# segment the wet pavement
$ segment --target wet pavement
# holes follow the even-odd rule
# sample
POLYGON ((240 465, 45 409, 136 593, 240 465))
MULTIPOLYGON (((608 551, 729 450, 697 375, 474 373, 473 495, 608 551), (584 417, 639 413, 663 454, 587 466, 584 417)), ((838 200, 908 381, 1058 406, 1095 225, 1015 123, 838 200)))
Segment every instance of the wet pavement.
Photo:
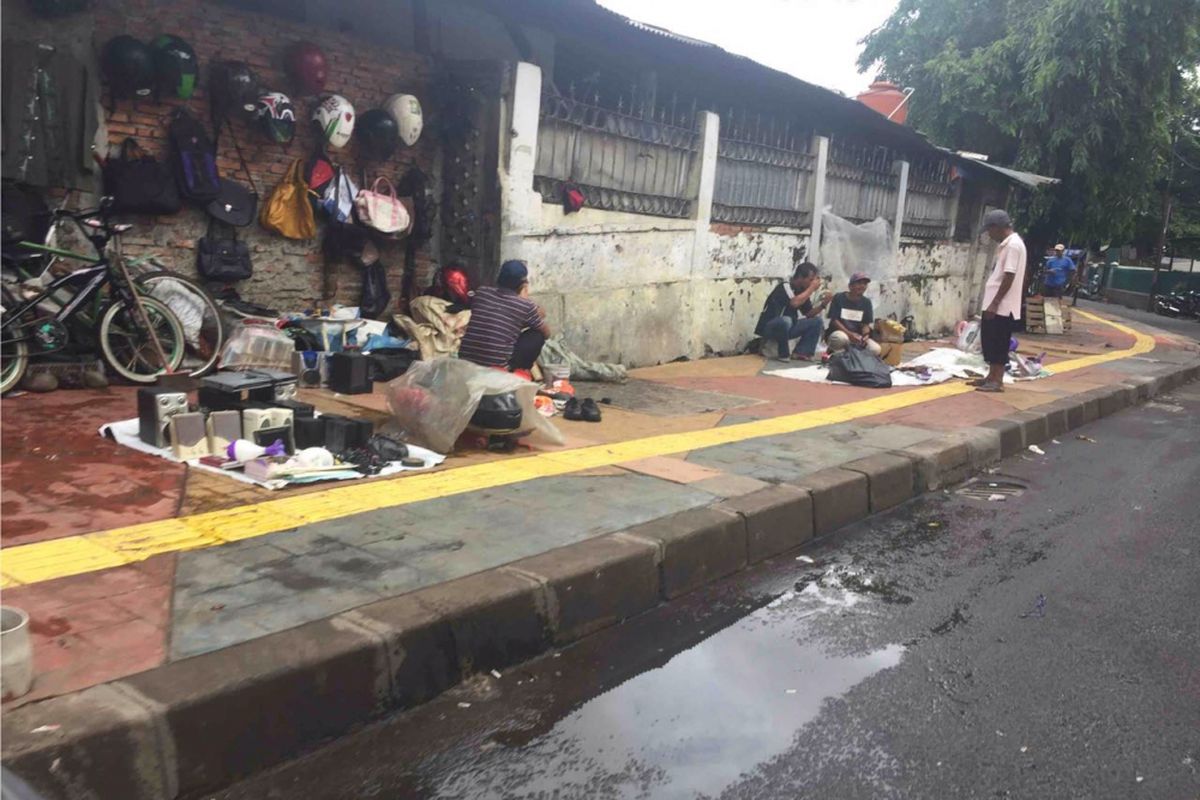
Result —
POLYGON ((675 798, 1196 797, 1200 791, 1200 541, 1195 494, 1200 470, 1200 388, 1195 384, 1042 445, 1045 456, 1027 452, 1006 461, 968 491, 929 495, 786 556, 499 676, 481 675, 424 706, 365 728, 311 754, 214 796, 223 800, 275 798, 675 798))

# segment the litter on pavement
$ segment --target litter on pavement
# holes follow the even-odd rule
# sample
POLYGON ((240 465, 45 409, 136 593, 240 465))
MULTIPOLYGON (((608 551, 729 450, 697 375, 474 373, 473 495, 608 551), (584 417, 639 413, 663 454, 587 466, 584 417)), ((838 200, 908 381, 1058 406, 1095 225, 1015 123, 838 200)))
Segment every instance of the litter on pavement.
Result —
POLYGON ((1045 451, 1036 445, 1029 445, 1028 450, 1038 455, 1045 455, 1045 451))

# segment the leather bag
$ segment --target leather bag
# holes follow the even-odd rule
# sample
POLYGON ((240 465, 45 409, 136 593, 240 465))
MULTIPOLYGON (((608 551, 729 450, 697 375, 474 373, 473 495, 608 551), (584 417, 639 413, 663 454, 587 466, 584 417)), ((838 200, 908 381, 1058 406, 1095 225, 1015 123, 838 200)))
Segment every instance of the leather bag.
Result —
POLYGON ((290 239, 308 240, 316 237, 316 225, 312 206, 309 200, 309 190, 303 174, 303 163, 301 159, 297 159, 292 162, 285 176, 272 191, 262 206, 259 216, 259 221, 262 227, 290 239))

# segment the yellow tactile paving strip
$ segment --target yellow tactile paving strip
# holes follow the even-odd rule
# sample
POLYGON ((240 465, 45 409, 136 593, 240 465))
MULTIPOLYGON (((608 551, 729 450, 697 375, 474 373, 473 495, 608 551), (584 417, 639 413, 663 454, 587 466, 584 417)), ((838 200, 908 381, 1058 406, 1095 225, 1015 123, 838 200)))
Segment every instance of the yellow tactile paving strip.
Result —
MULTIPOLYGON (((789 433, 864 418, 971 391, 963 382, 924 387, 817 410, 703 430, 650 436, 626 441, 471 465, 447 471, 408 476, 401 479, 368 482, 221 510, 7 548, 0 555, 0 578, 4 587, 34 583, 138 562, 157 554, 208 547, 362 513, 511 484, 768 436, 789 433)), ((1078 358, 1053 365, 1057 375, 1152 351, 1155 338, 1111 321, 1079 311, 1079 315, 1111 326, 1136 338, 1132 348, 1078 358)))

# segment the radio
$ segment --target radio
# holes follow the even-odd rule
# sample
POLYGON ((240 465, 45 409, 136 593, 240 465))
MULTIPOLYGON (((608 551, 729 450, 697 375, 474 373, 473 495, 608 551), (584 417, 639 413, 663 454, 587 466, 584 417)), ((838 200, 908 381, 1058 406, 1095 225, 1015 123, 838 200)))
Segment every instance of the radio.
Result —
POLYGON ((137 391, 137 400, 139 427, 139 438, 145 443, 158 448, 166 448, 170 443, 168 428, 171 418, 188 412, 188 397, 186 393, 159 387, 143 387, 137 391))
POLYGON ((264 409, 247 409, 242 412, 242 437, 263 446, 268 446, 277 439, 284 441, 288 454, 294 452, 295 447, 293 411, 289 409, 277 408, 268 408, 264 409))
POLYGON ((175 458, 184 461, 210 455, 204 414, 195 412, 174 415, 170 420, 169 424, 172 452, 175 458))

